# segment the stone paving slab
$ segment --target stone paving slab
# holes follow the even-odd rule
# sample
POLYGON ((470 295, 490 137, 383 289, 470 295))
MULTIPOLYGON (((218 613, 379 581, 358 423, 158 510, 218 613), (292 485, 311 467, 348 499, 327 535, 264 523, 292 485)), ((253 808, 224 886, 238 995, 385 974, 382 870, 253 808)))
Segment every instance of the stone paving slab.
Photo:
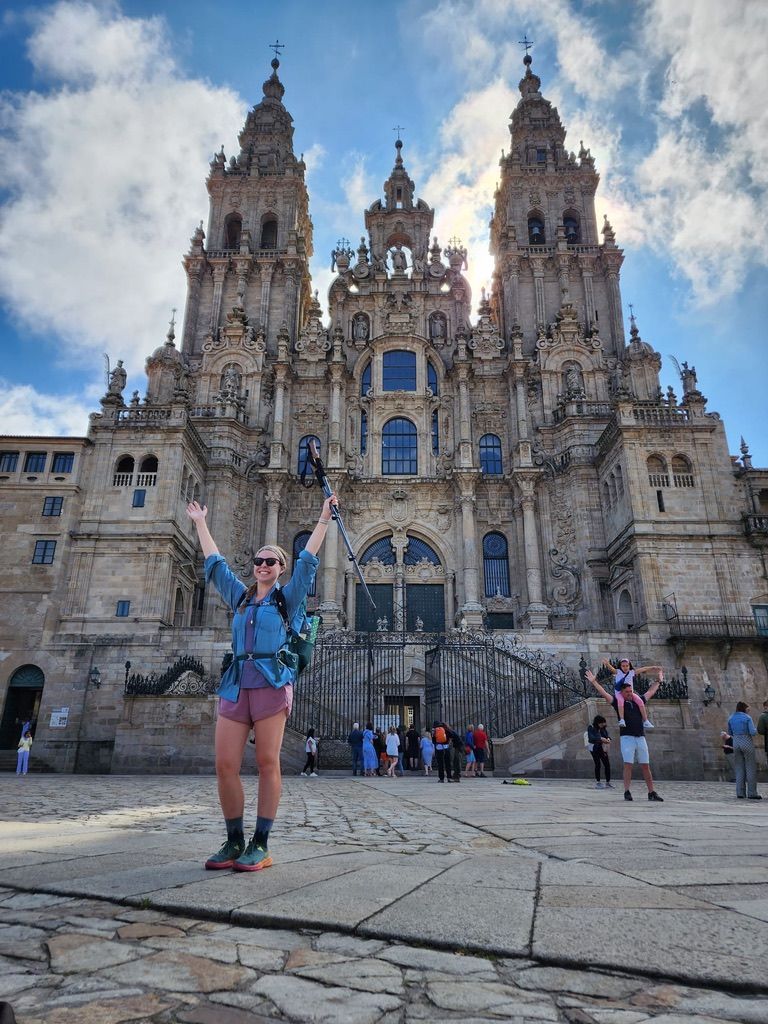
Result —
MULTIPOLYGON (((525 788, 472 779, 449 789, 433 780, 288 779, 272 843, 275 867, 257 874, 205 873, 201 861, 222 842, 214 778, 33 776, 24 779, 26 818, 15 820, 20 782, 0 775, 0 998, 10 998, 23 1024, 95 1024, 126 1021, 243 1024, 269 1020, 398 1022, 534 1020, 573 1024, 669 1024, 768 1020, 768 865, 761 839, 768 824, 768 807, 734 800, 732 785, 661 783, 664 805, 625 804, 620 792, 594 791, 580 781, 536 782, 525 788)), ((247 778, 250 809, 257 782, 247 778)))

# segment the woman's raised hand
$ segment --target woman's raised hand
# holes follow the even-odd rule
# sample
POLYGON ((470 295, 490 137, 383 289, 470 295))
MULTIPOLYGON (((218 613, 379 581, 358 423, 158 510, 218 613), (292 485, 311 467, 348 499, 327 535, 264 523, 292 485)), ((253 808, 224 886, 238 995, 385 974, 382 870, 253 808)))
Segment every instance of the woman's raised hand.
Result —
POLYGON ((205 521, 207 514, 207 506, 202 506, 196 501, 192 501, 187 505, 186 510, 188 517, 194 521, 205 521))
POLYGON ((332 509, 338 507, 339 503, 338 499, 334 493, 325 499, 320 517, 327 520, 332 518, 332 509))

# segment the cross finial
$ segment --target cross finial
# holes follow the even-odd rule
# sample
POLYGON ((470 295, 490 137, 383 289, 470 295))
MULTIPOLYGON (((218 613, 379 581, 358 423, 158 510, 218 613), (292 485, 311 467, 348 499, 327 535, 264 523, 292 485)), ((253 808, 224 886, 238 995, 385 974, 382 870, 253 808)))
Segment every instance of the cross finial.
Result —
POLYGON ((275 58, 279 59, 280 55, 280 51, 285 48, 285 44, 280 44, 278 39, 274 44, 268 44, 268 48, 272 49, 275 53, 275 58))
POLYGON ((391 129, 397 133, 397 140, 400 141, 400 133, 405 129, 398 125, 391 129))
POLYGON ((527 32, 524 36, 523 40, 519 41, 519 45, 524 46, 526 57, 529 51, 533 45, 533 41, 527 40, 527 32))
POLYGON ((172 308, 172 317, 170 322, 170 326, 173 328, 175 325, 175 315, 177 311, 176 307, 172 308))
POLYGON ((628 306, 630 310, 630 315, 632 320, 634 320, 634 307, 632 303, 629 303, 628 306))

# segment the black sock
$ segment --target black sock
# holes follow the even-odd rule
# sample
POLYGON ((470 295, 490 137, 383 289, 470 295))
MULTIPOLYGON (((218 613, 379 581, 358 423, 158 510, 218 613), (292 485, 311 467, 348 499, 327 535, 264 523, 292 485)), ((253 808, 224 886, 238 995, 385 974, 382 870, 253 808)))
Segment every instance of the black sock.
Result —
POLYGON ((253 840, 254 845, 260 846, 266 849, 268 844, 269 833, 273 824, 274 819, 257 816, 256 829, 254 833, 253 840))
POLYGON ((225 820, 228 841, 235 842, 244 848, 244 834, 243 819, 241 815, 240 817, 225 820))

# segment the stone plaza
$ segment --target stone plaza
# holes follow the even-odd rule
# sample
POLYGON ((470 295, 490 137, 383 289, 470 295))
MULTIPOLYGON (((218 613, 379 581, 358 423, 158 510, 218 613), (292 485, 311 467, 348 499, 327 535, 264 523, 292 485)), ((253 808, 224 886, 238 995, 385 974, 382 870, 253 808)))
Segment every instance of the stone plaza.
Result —
MULTIPOLYGON (((282 1021, 364 1024, 461 1020, 465 1024, 499 1020, 602 1024, 764 1022, 768 1017, 768 924, 767 803, 737 801, 730 783, 657 781, 665 803, 648 804, 642 784, 634 783, 635 802, 581 780, 534 780, 530 786, 505 785, 498 777, 441 787, 434 778, 366 779, 337 775, 288 779, 271 846, 276 865, 254 875, 204 871, 203 861, 222 839, 214 777, 29 775, 1 777, 0 998, 12 1004, 19 1024, 117 1024, 124 1021, 241 1024, 282 1021)), ((247 808, 254 808, 256 781, 246 778, 247 808)))

